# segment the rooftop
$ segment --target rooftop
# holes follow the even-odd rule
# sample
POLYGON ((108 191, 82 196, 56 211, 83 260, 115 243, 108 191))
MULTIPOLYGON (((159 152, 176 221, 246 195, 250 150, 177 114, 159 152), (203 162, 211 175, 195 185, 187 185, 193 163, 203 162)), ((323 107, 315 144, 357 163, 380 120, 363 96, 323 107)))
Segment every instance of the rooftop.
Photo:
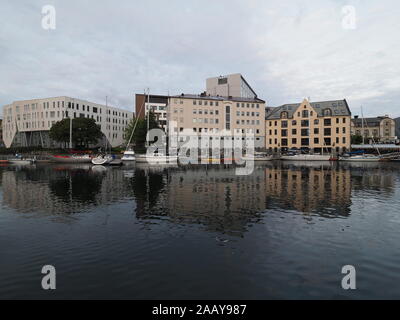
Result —
MULTIPOLYGON (((352 114, 345 99, 341 100, 324 101, 314 102, 309 103, 315 110, 319 116, 323 116, 323 110, 328 109, 332 109, 332 116, 348 116, 352 114)), ((281 106, 273 108, 274 107, 270 107, 270 113, 266 117, 266 119, 280 119, 281 115, 281 112, 285 111, 288 112, 288 118, 292 118, 294 113, 302 103, 293 103, 291 104, 285 104, 281 106)))
POLYGON ((230 97, 222 96, 214 96, 203 94, 195 95, 197 94, 180 94, 182 95, 177 95, 171 96, 171 98, 192 99, 210 100, 223 101, 244 102, 248 102, 265 103, 265 101, 261 99, 257 98, 252 99, 252 98, 235 97, 229 96, 230 97))

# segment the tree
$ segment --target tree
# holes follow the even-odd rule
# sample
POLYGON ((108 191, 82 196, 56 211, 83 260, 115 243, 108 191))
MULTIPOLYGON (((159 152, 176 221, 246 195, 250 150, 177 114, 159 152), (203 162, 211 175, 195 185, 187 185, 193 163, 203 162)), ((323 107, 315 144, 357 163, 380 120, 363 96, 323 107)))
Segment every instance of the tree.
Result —
MULTIPOLYGON (((88 118, 76 118, 72 120, 72 141, 77 147, 81 147, 88 148, 90 144, 96 144, 103 135, 101 131, 100 125, 97 125, 94 119, 88 118)), ((70 120, 71 119, 67 118, 55 123, 51 128, 49 134, 50 138, 58 142, 66 144, 69 143, 70 137, 70 120)))
MULTIPOLYGON (((131 142, 137 146, 142 147, 145 145, 147 132, 147 116, 143 119, 133 118, 129 123, 125 130, 125 137, 126 143, 128 143, 134 129, 134 130, 131 142), (136 123, 136 128, 134 127, 136 123)), ((158 123, 153 112, 149 112, 149 130, 154 129, 159 127, 158 123)))
POLYGON ((361 135, 352 135, 351 138, 351 144, 362 144, 363 139, 361 135))

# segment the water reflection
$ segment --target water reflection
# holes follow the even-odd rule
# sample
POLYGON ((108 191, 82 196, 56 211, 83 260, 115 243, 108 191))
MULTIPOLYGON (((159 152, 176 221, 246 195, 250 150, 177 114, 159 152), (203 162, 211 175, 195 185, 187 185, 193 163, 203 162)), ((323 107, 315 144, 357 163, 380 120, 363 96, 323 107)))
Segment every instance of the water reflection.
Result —
POLYGON ((399 169, 397 165, 385 164, 292 163, 288 162, 278 162, 255 166, 253 174, 246 176, 235 176, 235 169, 222 166, 166 167, 145 166, 141 165, 118 168, 93 167, 89 165, 46 165, 22 168, 4 167, 0 169, 0 179, 3 192, 3 204, 20 212, 34 212, 42 214, 67 215, 110 204, 116 201, 128 201, 137 219, 144 222, 162 218, 166 218, 175 223, 201 224, 209 230, 239 235, 246 231, 250 224, 259 222, 264 214, 279 211, 294 211, 310 217, 315 215, 327 218, 346 217, 351 214, 352 192, 359 190, 378 190, 382 193, 393 194, 395 184, 393 172, 399 169))

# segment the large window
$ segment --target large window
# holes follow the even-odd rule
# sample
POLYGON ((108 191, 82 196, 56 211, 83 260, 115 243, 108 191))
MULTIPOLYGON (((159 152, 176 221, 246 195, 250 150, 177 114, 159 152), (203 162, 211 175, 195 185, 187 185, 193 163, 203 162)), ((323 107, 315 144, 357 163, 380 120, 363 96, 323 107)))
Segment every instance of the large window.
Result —
POLYGON ((326 126, 330 126, 331 124, 331 119, 324 119, 324 125, 326 126))
POLYGON ((326 136, 330 136, 331 134, 331 128, 324 128, 324 135, 326 136))
POLYGON ((304 127, 308 127, 309 125, 309 120, 301 120, 301 126, 304 127))
POLYGON ((307 136, 308 138, 309 134, 309 129, 301 129, 301 136, 307 136))
POLYGON ((309 146, 309 139, 307 138, 302 138, 301 141, 301 145, 304 146, 309 146))
POLYGON ((309 117, 309 113, 308 110, 303 110, 302 113, 302 117, 304 118, 308 118, 309 117))
POLYGON ((230 130, 230 106, 226 106, 225 109, 225 126, 226 130, 230 130))

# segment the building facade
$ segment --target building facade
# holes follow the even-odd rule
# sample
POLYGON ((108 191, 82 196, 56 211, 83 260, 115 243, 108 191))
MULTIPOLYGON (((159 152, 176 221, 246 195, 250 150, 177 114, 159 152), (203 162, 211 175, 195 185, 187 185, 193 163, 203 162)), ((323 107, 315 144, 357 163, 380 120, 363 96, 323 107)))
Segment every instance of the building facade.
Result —
POLYGON ((243 135, 242 141, 248 141, 248 145, 254 144, 256 149, 265 149, 265 101, 257 98, 223 97, 221 96, 209 96, 204 93, 199 95, 191 95, 185 94, 169 97, 168 120, 172 125, 169 125, 170 135, 175 136, 183 135, 185 129, 195 136, 209 136, 210 140, 214 140, 219 139, 222 134, 228 138, 232 140, 234 135, 243 135))
POLYGON ((135 94, 135 113, 137 117, 143 119, 149 111, 153 112, 161 128, 165 130, 167 125, 167 113, 168 101, 169 97, 162 95, 157 95, 135 94))
POLYGON ((40 146, 49 148, 60 146, 49 138, 49 130, 55 123, 63 119, 72 117, 72 119, 80 117, 91 118, 100 126, 105 138, 111 146, 115 147, 123 144, 124 140, 124 132, 125 128, 133 116, 133 113, 125 110, 80 99, 63 96, 61 97, 16 101, 9 105, 3 106, 3 137, 6 148, 13 146, 40 146))
POLYGON ((240 73, 223 76, 208 78, 206 81, 206 94, 212 96, 221 96, 230 97, 228 96, 237 97, 251 99, 256 99, 257 95, 255 92, 240 73))
POLYGON ((337 151, 335 152, 340 152, 349 151, 351 144, 351 113, 346 100, 342 100, 315 102, 310 102, 305 98, 301 104, 287 104, 274 108, 267 108, 266 123, 266 147, 269 151, 278 152, 286 151, 290 149, 301 149, 316 153, 337 151))
POLYGON ((0 148, 3 147, 4 147, 3 136, 2 120, 1 118, 0 121, 0 148))
POLYGON ((351 134, 364 137, 365 143, 370 142, 388 143, 392 143, 397 140, 396 131, 396 121, 388 116, 383 116, 372 118, 360 118, 356 115, 351 122, 351 134))

